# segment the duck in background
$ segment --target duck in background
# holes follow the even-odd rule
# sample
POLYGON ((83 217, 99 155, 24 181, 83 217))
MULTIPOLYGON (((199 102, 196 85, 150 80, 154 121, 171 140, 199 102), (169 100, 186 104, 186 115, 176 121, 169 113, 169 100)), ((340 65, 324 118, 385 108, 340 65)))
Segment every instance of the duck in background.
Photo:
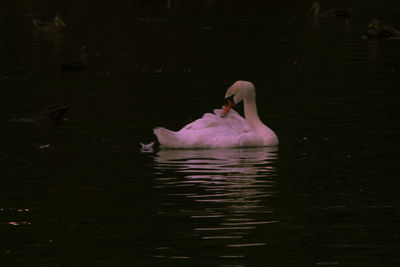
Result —
POLYGON ((50 33, 63 32, 65 31, 66 27, 66 25, 60 15, 56 15, 58 16, 55 16, 53 22, 49 22, 45 23, 42 22, 38 19, 33 19, 33 24, 35 28, 36 29, 42 32, 50 33))
POLYGON ((35 118, 34 121, 44 123, 51 126, 60 126, 63 124, 64 120, 64 116, 66 113, 70 108, 69 106, 57 103, 50 106, 41 111, 35 118))
POLYGON ((368 30, 367 34, 368 38, 400 38, 400 31, 391 26, 385 25, 381 26, 379 20, 375 18, 373 18, 368 26, 368 30))
POLYGON ((331 9, 321 12, 320 7, 320 3, 317 1, 313 3, 309 11, 310 13, 314 13, 315 16, 319 18, 332 18, 337 17, 348 18, 348 17, 350 13, 350 9, 331 9))
POLYGON ((81 47, 80 50, 79 60, 72 61, 70 62, 61 64, 61 70, 67 72, 77 72, 86 70, 88 67, 88 63, 90 59, 87 47, 85 45, 81 47))

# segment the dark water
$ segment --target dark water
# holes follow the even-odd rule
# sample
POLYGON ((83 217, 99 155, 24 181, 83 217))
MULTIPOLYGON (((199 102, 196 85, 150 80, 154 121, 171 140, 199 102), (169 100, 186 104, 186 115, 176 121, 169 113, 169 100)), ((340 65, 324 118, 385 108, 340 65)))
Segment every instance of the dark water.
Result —
POLYGON ((398 1, 323 1, 320 8, 353 7, 350 19, 315 20, 308 12, 311 1, 180 1, 169 8, 165 1, 1 1, 0 8, 0 120, 2 141, 0 147, 0 266, 76 266, 80 265, 181 266, 400 266, 399 132, 400 40, 368 40, 362 38, 373 16, 400 29, 400 6, 398 1), (222 105, 226 88, 239 78, 256 84, 260 118, 277 133, 281 143, 278 148, 199 150, 159 150, 141 152, 139 142, 153 142, 152 127, 160 126, 177 129, 222 105), (70 105, 63 127, 50 127, 32 120, 39 111, 55 102, 70 105), (43 33, 33 30, 32 18, 50 21, 55 14, 62 14, 68 29, 63 33, 43 33), (87 71, 75 73, 61 72, 60 65, 78 58, 83 44, 88 48, 90 59, 87 71))

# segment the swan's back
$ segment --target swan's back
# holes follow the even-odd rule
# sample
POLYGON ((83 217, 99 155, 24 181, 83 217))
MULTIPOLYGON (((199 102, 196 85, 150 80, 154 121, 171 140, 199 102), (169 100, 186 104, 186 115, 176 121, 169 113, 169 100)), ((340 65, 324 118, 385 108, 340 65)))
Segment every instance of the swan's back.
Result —
POLYGON ((215 148, 232 147, 255 146, 263 146, 263 140, 250 126, 244 118, 239 115, 236 111, 231 110, 227 116, 223 118, 221 118, 222 109, 218 109, 211 113, 207 113, 201 118, 187 125, 180 130, 176 132, 160 127, 153 130, 162 147, 179 148, 215 148))

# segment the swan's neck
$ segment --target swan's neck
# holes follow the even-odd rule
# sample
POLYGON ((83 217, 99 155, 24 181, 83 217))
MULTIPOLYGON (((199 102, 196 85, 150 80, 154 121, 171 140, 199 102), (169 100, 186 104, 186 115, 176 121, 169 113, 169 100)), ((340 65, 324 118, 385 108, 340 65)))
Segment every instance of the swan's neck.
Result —
POLYGON ((244 112, 245 118, 246 120, 249 124, 265 141, 268 145, 276 145, 278 144, 278 140, 275 133, 263 123, 260 119, 258 115, 257 108, 255 100, 255 97, 256 96, 244 99, 244 112))
POLYGON ((267 126, 263 124, 258 115, 257 108, 255 100, 255 96, 251 95, 244 99, 244 112, 245 118, 252 128, 256 130, 261 129, 267 126))

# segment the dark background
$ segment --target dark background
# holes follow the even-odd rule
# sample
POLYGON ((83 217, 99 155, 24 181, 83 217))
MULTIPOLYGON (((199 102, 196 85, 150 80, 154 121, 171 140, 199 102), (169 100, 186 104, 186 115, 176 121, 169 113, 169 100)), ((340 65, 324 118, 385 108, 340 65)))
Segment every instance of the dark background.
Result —
POLYGON ((178 264, 212 266, 298 266, 329 265, 352 266, 395 266, 400 264, 399 231, 399 131, 400 39, 365 39, 369 22, 376 16, 383 23, 400 28, 400 1, 321 1, 321 10, 352 7, 349 19, 316 19, 309 11, 312 1, 174 1, 170 7, 166 1, 1 1, 0 8, 0 121, 2 141, 0 145, 0 257, 6 266, 55 266, 87 264, 124 264, 133 266, 178 264), (260 118, 276 132, 280 140, 279 151, 234 150, 189 154, 176 151, 166 157, 158 148, 152 153, 141 153, 139 143, 155 141, 152 128, 162 126, 175 130, 221 106, 227 87, 239 79, 252 81, 256 87, 260 118), (202 195, 209 181, 231 178, 227 184, 244 191, 233 199, 250 216, 246 219, 271 223, 259 224, 255 229, 230 233, 243 236, 238 242, 249 246, 231 247, 222 239, 201 239, 197 230, 221 223, 218 219, 202 220, 195 211, 202 210, 217 216, 233 214, 230 199, 220 204, 192 201, 191 196, 202 195), (32 120, 42 109, 55 102, 71 106, 62 127, 47 126, 32 120), (67 27, 63 33, 43 33, 34 29, 32 18, 50 22, 57 13, 62 15, 67 27), (87 70, 75 73, 62 72, 60 65, 79 58, 79 49, 85 45, 91 58, 87 70), (253 213, 244 200, 250 195, 257 195, 258 205, 269 212, 253 213), (245 191, 259 183, 268 185, 266 191, 245 191), (237 172, 245 174, 246 180, 236 180, 230 176, 237 172), (200 173, 207 176, 201 183, 190 180, 200 173), (228 161, 222 165, 214 164, 213 158, 228 161), (186 192, 182 189, 187 180, 192 181, 186 192), (208 167, 205 173, 199 171, 202 163, 208 167), (215 169, 226 176, 215 178, 215 169), (206 160, 192 163, 192 158, 206 160))

